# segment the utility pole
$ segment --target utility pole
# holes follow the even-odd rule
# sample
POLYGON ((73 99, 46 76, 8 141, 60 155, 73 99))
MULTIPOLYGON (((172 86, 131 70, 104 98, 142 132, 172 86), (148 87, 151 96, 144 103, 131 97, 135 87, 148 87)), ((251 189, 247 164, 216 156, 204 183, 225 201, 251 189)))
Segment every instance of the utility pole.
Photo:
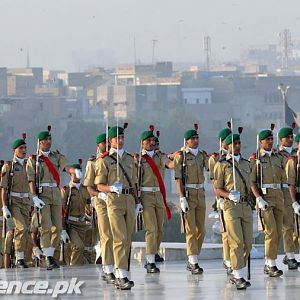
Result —
POLYGON ((291 86, 284 86, 284 84, 282 83, 278 85, 278 90, 280 91, 283 102, 283 126, 287 126, 285 125, 291 126, 291 124, 286 124, 286 115, 287 99, 287 94, 290 87, 291 86))
POLYGON ((282 50, 282 60, 281 65, 282 69, 287 70, 288 70, 289 64, 289 58, 291 50, 292 45, 291 38, 291 33, 289 29, 284 29, 283 31, 279 33, 279 45, 281 46, 282 50))
POLYGON ((204 39, 204 49, 206 56, 206 69, 208 73, 210 70, 210 65, 211 49, 211 40, 210 36, 205 36, 204 39))
POLYGON ((155 46, 158 41, 159 40, 153 39, 152 42, 152 65, 154 65, 155 51, 155 46))

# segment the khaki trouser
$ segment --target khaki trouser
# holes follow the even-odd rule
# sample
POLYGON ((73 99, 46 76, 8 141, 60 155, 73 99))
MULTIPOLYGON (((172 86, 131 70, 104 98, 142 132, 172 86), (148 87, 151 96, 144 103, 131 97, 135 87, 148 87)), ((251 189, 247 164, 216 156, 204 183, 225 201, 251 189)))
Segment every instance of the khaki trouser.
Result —
MULTIPOLYGON (((229 245, 228 240, 227 232, 223 232, 222 235, 223 251, 223 260, 230 261, 230 249, 229 245)), ((225 225, 226 227, 226 224, 225 225)))
POLYGON ((285 253, 294 253, 295 251, 295 247, 293 239, 294 227, 294 211, 292 206, 292 202, 288 188, 283 188, 282 190, 284 198, 284 202, 283 223, 283 239, 284 249, 285 253))
POLYGON ((205 215, 206 207, 204 189, 195 190, 197 189, 188 189, 187 201, 188 201, 189 208, 188 212, 184 214, 185 222, 186 233, 187 253, 188 256, 193 255, 199 255, 201 250, 205 235, 206 234, 205 229, 205 215))
POLYGON ((97 198, 96 203, 96 212, 97 216, 98 228, 101 244, 101 248, 102 264, 107 266, 110 265, 114 265, 113 243, 113 239, 111 229, 110 223, 109 222, 107 206, 104 200, 97 198))
POLYGON ((15 196, 12 200, 11 208, 11 212, 12 216, 15 226, 15 232, 14 241, 15 251, 21 252, 25 252, 26 250, 26 244, 29 237, 28 232, 29 234, 30 218, 30 208, 29 201, 25 201, 25 199, 15 198, 15 196))
POLYGON ((108 193, 107 205, 109 220, 111 228, 113 239, 113 249, 115 268, 127 270, 128 268, 128 258, 130 253, 132 234, 134 229, 135 221, 135 201, 133 195, 126 195, 122 194, 118 196, 114 193, 108 193))
POLYGON ((72 222, 69 227, 69 231, 68 233, 70 238, 71 246, 71 251, 70 264, 73 265, 77 265, 84 264, 83 254, 84 252, 85 245, 84 243, 85 239, 85 235, 88 229, 88 225, 84 224, 86 223, 80 224, 78 223, 76 224, 72 222))
POLYGON ((250 206, 246 203, 242 203, 234 204, 231 200, 225 199, 224 204, 224 215, 226 226, 228 241, 230 249, 230 256, 231 266, 233 270, 237 270, 245 267, 250 252, 252 247, 253 231, 253 223, 252 210, 250 206))
POLYGON ((145 230, 146 252, 147 255, 152 255, 157 254, 163 237, 164 210, 164 205, 162 196, 160 192, 142 192, 141 200, 143 207, 143 219, 145 230))
POLYGON ((270 259, 276 259, 278 252, 279 244, 282 234, 283 217, 284 211, 284 207, 283 194, 281 190, 276 190, 268 189, 268 194, 262 196, 268 203, 268 208, 262 212, 263 221, 265 229, 264 231, 265 235, 265 256, 270 259))
POLYGON ((7 231, 4 243, 4 254, 12 254, 12 250, 14 235, 14 230, 11 230, 7 231))
MULTIPOLYGON (((91 225, 90 225, 85 235, 85 239, 84 241, 85 247, 84 254, 85 264, 94 264, 96 259, 96 255, 95 246, 98 242, 99 239, 98 234, 98 226, 94 227, 91 225)), ((113 258, 112 247, 112 236, 111 239, 111 255, 113 258)), ((109 224, 108 222, 108 226, 110 226, 109 224)), ((113 261, 112 264, 113 266, 113 261)))

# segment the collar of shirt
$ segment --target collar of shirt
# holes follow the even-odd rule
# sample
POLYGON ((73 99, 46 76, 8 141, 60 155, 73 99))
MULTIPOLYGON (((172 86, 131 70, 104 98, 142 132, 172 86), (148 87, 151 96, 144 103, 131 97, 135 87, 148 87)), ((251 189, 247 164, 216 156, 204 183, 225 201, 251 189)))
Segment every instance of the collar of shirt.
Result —
POLYGON ((16 161, 23 166, 25 159, 24 157, 23 159, 16 157, 18 156, 14 156, 15 161, 16 161))
MULTIPOLYGON (((238 155, 234 155, 235 161, 239 162, 241 158, 241 156, 239 153, 238 155)), ((227 153, 226 158, 226 160, 230 160, 232 157, 233 156, 229 153, 227 153)))
POLYGON ((281 149, 282 150, 286 151, 287 153, 291 154, 293 150, 293 147, 286 147, 282 146, 281 149))
POLYGON ((75 189, 79 190, 81 183, 79 182, 80 183, 76 183, 72 181, 70 181, 69 186, 72 187, 77 188, 75 189))
POLYGON ((41 154, 46 157, 48 157, 50 153, 50 151, 45 152, 40 150, 41 154))
POLYGON ((199 149, 198 148, 192 149, 194 148, 188 148, 188 151, 194 155, 194 156, 198 156, 197 155, 199 151, 199 149))
POLYGON ((111 148, 110 150, 110 154, 115 153, 119 152, 118 153, 120 158, 122 158, 123 155, 125 151, 123 148, 118 150, 114 148, 111 148))
POLYGON ((148 151, 144 149, 142 151, 142 155, 145 155, 146 154, 152 158, 153 158, 153 157, 155 153, 155 151, 154 150, 150 151, 148 151))
POLYGON ((224 149, 221 149, 221 155, 227 155, 228 151, 229 150, 224 149))

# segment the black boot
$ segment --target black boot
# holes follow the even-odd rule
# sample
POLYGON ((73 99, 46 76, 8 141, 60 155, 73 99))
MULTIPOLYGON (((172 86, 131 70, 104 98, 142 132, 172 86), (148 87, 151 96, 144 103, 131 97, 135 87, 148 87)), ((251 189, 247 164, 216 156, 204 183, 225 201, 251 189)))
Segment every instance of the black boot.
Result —
POLYGON ((26 264, 24 259, 18 259, 16 265, 17 268, 28 268, 28 265, 26 264))
POLYGON ((115 287, 118 289, 125 290, 129 290, 134 286, 134 282, 127 279, 129 278, 126 277, 124 278, 117 278, 115 281, 115 287))
POLYGON ((188 262, 187 266, 187 270, 190 271, 191 271, 192 275, 198 275, 203 273, 203 269, 197 264, 199 263, 193 264, 192 264, 188 262))
POLYGON ((113 273, 109 273, 107 274, 106 275, 106 279, 105 279, 108 284, 114 284, 116 279, 114 274, 113 273))
POLYGON ((243 290, 250 286, 251 286, 250 282, 247 282, 244 278, 240 278, 238 279, 233 276, 230 278, 230 282, 236 286, 237 290, 243 290))
POLYGON ((287 263, 288 267, 289 270, 293 270, 298 269, 298 263, 296 259, 287 259, 287 263))
POLYGON ((147 271, 147 273, 160 273, 160 269, 156 267, 155 263, 147 263, 146 267, 147 271))
POLYGON ((266 265, 265 265, 264 269, 264 273, 269 275, 269 277, 278 277, 282 275, 283 275, 283 271, 278 269, 277 266, 274 266, 270 267, 266 265))
POLYGON ((162 257, 157 253, 156 255, 155 253, 155 262, 164 262, 164 258, 162 257))
POLYGON ((59 266, 52 256, 47 256, 46 258, 46 262, 47 270, 51 270, 55 268, 60 268, 59 266))
POLYGON ((286 255, 285 255, 282 262, 283 262, 283 264, 287 265, 288 263, 288 259, 286 255))

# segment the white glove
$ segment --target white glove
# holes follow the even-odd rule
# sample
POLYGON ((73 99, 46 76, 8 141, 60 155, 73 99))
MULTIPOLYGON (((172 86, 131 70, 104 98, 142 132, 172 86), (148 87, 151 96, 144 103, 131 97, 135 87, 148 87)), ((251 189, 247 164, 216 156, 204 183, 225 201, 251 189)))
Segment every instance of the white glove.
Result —
POLYGON ((91 199, 91 206, 94 208, 96 208, 95 198, 93 196, 91 199))
POLYGON ((239 202, 240 200, 240 192, 236 191, 231 191, 229 194, 228 198, 235 203, 239 202))
POLYGON ((81 179, 83 175, 82 176, 82 171, 79 169, 75 169, 75 175, 77 179, 81 179))
POLYGON ((260 196, 256 198, 256 203, 259 209, 266 210, 267 206, 268 208, 268 203, 260 196))
POLYGON ((98 198, 106 202, 107 198, 107 194, 103 192, 99 192, 98 194, 98 198))
POLYGON ((7 220, 7 219, 11 218, 11 214, 8 208, 6 207, 8 206, 3 206, 2 209, 4 218, 7 220))
POLYGON ((299 206, 298 202, 293 202, 292 206, 294 210, 294 213, 300 216, 300 204, 299 206))
POLYGON ((189 207, 186 197, 180 197, 180 205, 181 209, 184 213, 188 212, 189 208, 189 207))
POLYGON ((67 232, 65 231, 67 230, 62 230, 61 235, 61 239, 65 244, 70 242, 70 238, 67 232))
POLYGON ((42 209, 45 205, 45 204, 41 199, 36 196, 33 196, 33 198, 34 206, 35 206, 40 209, 42 209))
POLYGON ((122 184, 115 184, 117 183, 113 184, 114 185, 110 186, 110 192, 120 194, 122 193, 122 184))
POLYGON ((143 211, 143 207, 141 203, 137 203, 135 207, 135 212, 136 216, 140 213, 144 212, 143 211))
POLYGON ((217 208, 219 208, 221 210, 225 209, 224 208, 224 199, 223 198, 219 198, 218 200, 217 198, 217 208))

